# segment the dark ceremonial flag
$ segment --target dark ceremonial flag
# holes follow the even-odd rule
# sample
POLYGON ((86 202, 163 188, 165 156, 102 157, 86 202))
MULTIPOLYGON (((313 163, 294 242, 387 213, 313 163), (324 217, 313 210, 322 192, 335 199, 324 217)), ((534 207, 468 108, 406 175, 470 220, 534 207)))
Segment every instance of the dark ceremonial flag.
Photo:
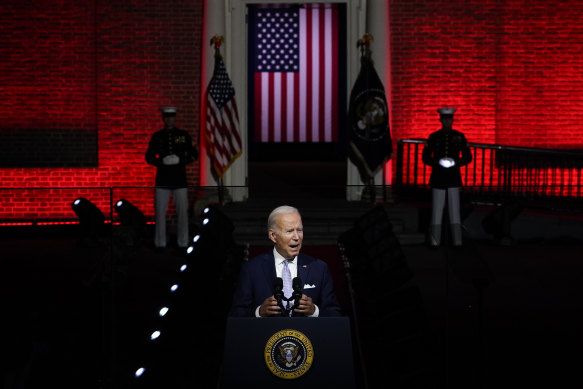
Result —
POLYGON ((349 144, 357 161, 368 175, 368 178, 373 177, 384 165, 392 155, 392 144, 389 126, 389 113, 384 88, 371 60, 368 56, 362 56, 360 71, 351 93, 349 105, 349 144))

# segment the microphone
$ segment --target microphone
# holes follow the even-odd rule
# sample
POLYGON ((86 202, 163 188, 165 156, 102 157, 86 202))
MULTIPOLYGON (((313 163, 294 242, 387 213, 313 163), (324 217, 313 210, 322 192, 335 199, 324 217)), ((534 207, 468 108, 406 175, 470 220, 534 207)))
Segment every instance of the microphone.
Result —
POLYGON ((282 301, 284 297, 283 288, 283 281, 281 277, 276 277, 274 281, 274 297, 277 301, 278 305, 279 306, 283 308, 283 304, 282 301))
POLYGON ((294 301, 294 305, 293 306, 294 308, 299 306, 301 297, 302 297, 302 283, 300 278, 299 277, 295 277, 294 279, 293 277, 292 284, 293 292, 291 297, 294 301))

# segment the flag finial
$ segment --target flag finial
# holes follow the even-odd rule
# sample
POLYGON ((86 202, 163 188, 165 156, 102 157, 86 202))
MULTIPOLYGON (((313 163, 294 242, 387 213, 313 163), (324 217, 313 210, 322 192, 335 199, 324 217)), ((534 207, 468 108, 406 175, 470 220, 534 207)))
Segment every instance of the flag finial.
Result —
POLYGON ((361 56, 366 56, 364 57, 370 58, 371 54, 370 47, 370 42, 374 40, 374 39, 373 35, 369 33, 365 33, 362 38, 357 41, 357 47, 359 47, 361 51, 361 56))
POLYGON ((209 45, 214 46, 215 51, 215 55, 221 56, 220 51, 220 47, 221 45, 224 41, 224 37, 220 35, 216 34, 211 38, 210 43, 211 44, 209 45))

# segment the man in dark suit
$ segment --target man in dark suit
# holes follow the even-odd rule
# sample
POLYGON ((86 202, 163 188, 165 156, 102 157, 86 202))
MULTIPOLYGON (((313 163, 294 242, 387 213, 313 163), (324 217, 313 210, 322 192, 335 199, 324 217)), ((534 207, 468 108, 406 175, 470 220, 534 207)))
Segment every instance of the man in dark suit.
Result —
POLYGON ((288 206, 280 206, 272 211, 268 219, 268 236, 274 244, 274 249, 267 253, 262 254, 250 260, 243 265, 240 272, 238 284, 235 291, 230 316, 256 317, 281 316, 284 311, 274 296, 274 282, 277 277, 283 278, 283 291, 286 299, 292 297, 291 282, 296 277, 301 280, 302 294, 298 305, 291 311, 294 316, 306 316, 310 317, 327 316, 340 316, 341 312, 339 304, 333 289, 333 283, 329 269, 324 261, 300 253, 303 239, 303 228, 301 216, 296 208, 288 206))

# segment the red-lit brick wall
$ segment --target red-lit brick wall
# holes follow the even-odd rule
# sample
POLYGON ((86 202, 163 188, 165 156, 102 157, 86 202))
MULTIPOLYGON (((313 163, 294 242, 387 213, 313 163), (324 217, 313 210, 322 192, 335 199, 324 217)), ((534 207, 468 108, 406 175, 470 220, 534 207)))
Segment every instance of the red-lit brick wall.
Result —
MULTIPOLYGON (((0 5, 1 23, 0 102, 1 127, 78 129, 83 128, 98 132, 98 166, 94 168, 0 168, 0 218, 75 217, 70 204, 80 194, 97 204, 105 214, 109 215, 110 191, 89 189, 95 187, 152 186, 156 169, 144 163, 144 155, 150 135, 162 126, 159 105, 178 105, 177 126, 189 131, 196 143, 199 137, 199 103, 203 0, 177 0, 173 2, 112 0, 90 1, 59 0, 45 1, 26 1, 6 0, 0 5), (83 191, 63 189, 57 190, 9 190, 29 187, 88 187, 83 191)), ((126 197, 147 213, 153 213, 152 190, 131 190, 113 193, 113 199, 126 197)), ((189 166, 189 185, 198 184, 198 162, 189 166)), ((76 146, 63 143, 63 148, 76 146)), ((43 148, 33 144, 31 148, 43 148)))
MULTIPOLYGON (((98 166, 94 168, 0 168, 0 218, 75 217, 69 205, 79 193, 97 203, 104 213, 109 214, 109 198, 126 197, 147 213, 152 213, 151 189, 127 189, 111 194, 108 189, 91 189, 121 186, 152 186, 155 170, 144 163, 144 152, 150 135, 161 126, 158 107, 163 104, 177 104, 180 108, 177 125, 189 131, 198 143, 199 133, 201 50, 209 48, 202 38, 203 0, 177 0, 173 2, 113 0, 82 2, 70 0, 5 1, 0 4, 2 42, 0 46, 0 113, 3 127, 12 126, 95 130, 98 134, 98 166), (47 190, 14 190, 10 188, 81 187, 88 188, 83 192, 71 189, 47 190)), ((459 108, 454 127, 463 131, 472 142, 552 148, 582 148, 583 141, 581 97, 583 93, 583 4, 579 1, 470 0, 440 1, 390 0, 392 135, 394 140, 402 138, 424 138, 438 126, 436 107, 450 104, 459 108)), ((189 168, 189 184, 198 185, 199 166, 197 162, 189 168)))
POLYGON ((440 106, 454 106, 458 108, 454 128, 463 131, 471 142, 491 143, 529 147, 583 149, 583 144, 583 71, 583 4, 580 0, 559 2, 548 0, 527 1, 517 0, 502 1, 492 0, 422 1, 390 0, 390 8, 393 138, 424 138, 440 127, 436 110, 440 106))

